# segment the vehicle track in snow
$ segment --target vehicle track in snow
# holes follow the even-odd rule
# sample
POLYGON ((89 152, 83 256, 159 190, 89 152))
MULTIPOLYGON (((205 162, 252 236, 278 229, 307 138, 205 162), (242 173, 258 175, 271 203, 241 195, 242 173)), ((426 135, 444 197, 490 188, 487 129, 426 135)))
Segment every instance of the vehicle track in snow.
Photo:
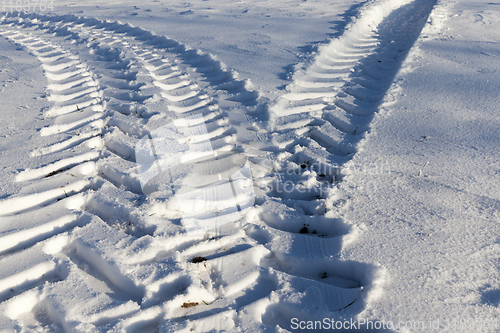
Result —
MULTIPOLYGON (((52 107, 43 114, 54 122, 40 131, 40 135, 57 137, 54 144, 40 148, 31 154, 41 166, 18 173, 16 181, 26 185, 19 193, 0 201, 0 263, 4 268, 0 280, 0 306, 4 314, 1 328, 12 329, 18 326, 67 331, 160 331, 165 332, 255 329, 274 331, 275 324, 288 329, 292 317, 308 316, 307 320, 352 317, 364 309, 371 289, 378 287, 379 270, 375 266, 336 260, 343 244, 354 239, 355 232, 335 213, 339 168, 358 150, 357 146, 405 57, 431 12, 434 2, 415 0, 406 4, 396 1, 368 5, 361 9, 361 16, 338 38, 321 48, 312 65, 295 75, 286 95, 268 111, 248 82, 244 82, 215 59, 172 40, 129 25, 72 16, 46 16, 22 13, 5 15, 0 22, 0 34, 25 47, 39 59, 47 77, 52 107), (182 225, 183 210, 174 199, 181 196, 160 181, 151 193, 144 196, 136 163, 136 148, 141 139, 168 124, 201 116, 213 153, 189 169, 198 182, 234 175, 235 160, 247 159, 253 177, 255 200, 237 201, 239 207, 252 206, 244 217, 205 233, 186 233, 182 225), (303 309, 311 300, 322 308, 303 309)), ((216 215, 227 216, 231 213, 217 210, 216 215)))
MULTIPOLYGON (((279 165, 264 207, 268 204, 272 207, 281 206, 283 211, 302 210, 306 216, 329 219, 328 226, 337 225, 339 229, 326 235, 339 235, 338 253, 344 243, 353 241, 357 230, 345 226, 339 213, 346 199, 339 193, 337 185, 342 179, 344 166, 360 148, 360 144, 385 97, 400 67, 424 26, 434 6, 436 1, 386 1, 378 3, 369 3, 360 9, 360 14, 345 30, 343 34, 326 45, 320 46, 310 65, 295 73, 291 84, 286 87, 286 92, 271 109, 269 139, 273 144, 279 165), (272 195, 279 199, 271 200, 272 195)), ((272 237, 267 245, 280 260, 280 264, 287 273, 306 272, 320 273, 313 267, 319 267, 327 261, 328 253, 320 259, 311 254, 322 252, 307 247, 305 239, 309 240, 317 247, 323 239, 317 237, 305 237, 299 233, 315 236, 325 233, 318 227, 306 220, 296 224, 288 223, 287 227, 293 234, 272 237)), ((354 263, 349 263, 354 269, 347 268, 345 263, 333 260, 326 265, 325 276, 337 278, 343 282, 332 281, 335 285, 353 287, 357 282, 367 290, 367 294, 340 313, 353 315, 364 308, 370 297, 381 284, 384 271, 354 263)), ((296 307, 285 315, 286 321, 281 318, 264 317, 266 324, 288 327, 291 318, 301 318, 300 308, 296 307)), ((269 225, 280 218, 263 214, 262 218, 269 225)), ((307 320, 320 319, 329 316, 323 313, 316 316, 308 313, 307 320)), ((280 212, 279 217, 289 221, 298 219, 280 212)), ((329 253, 330 258, 335 258, 335 254, 329 253)), ((334 243, 329 241, 330 250, 334 243)), ((280 301, 286 304, 286 297, 280 301)))

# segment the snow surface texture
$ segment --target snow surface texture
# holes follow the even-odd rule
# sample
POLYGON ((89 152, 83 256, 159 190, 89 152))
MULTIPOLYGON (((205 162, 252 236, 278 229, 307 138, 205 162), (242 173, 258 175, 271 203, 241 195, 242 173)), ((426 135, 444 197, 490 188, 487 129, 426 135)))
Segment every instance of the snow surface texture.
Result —
MULTIPOLYGON (((435 71, 446 77, 450 66, 442 48, 453 34, 444 28, 452 21, 488 25, 498 23, 498 10, 494 4, 456 5, 428 0, 386 0, 323 5, 290 1, 288 12, 266 1, 248 4, 174 3, 171 10, 152 2, 142 9, 134 3, 104 4, 94 1, 81 6, 54 3, 55 11, 5 11, 0 19, 2 78, 6 117, 26 115, 3 125, 2 164, 4 171, 0 196, 0 328, 5 331, 124 332, 218 332, 296 332, 291 320, 351 320, 440 322, 439 331, 456 331, 461 319, 494 319, 498 302, 498 273, 495 267, 496 235, 469 226, 480 218, 484 225, 497 219, 497 187, 487 181, 498 175, 494 157, 496 93, 485 83, 479 93, 485 101, 481 121, 468 114, 474 102, 454 105, 454 113, 436 116, 436 108, 447 111, 456 87, 447 87, 442 95, 432 94, 450 79, 431 80, 435 71), (307 52, 281 75, 272 64, 295 59, 272 45, 278 36, 286 40, 286 24, 276 24, 267 45, 265 35, 253 34, 250 40, 257 41, 258 56, 209 37, 197 44, 194 32, 218 23, 210 15, 236 23, 241 16, 252 15, 248 24, 262 22, 258 11, 296 20, 304 10, 325 19, 342 12, 328 41, 304 48, 307 52), (454 138, 453 127, 466 126, 462 118, 476 120, 468 134, 488 130, 489 139, 454 138), (471 171, 452 159, 466 159, 470 165, 483 158, 486 171, 475 170, 477 186, 468 184, 471 171), (426 126, 452 114, 456 122, 442 135, 426 126), (430 160, 423 145, 443 146, 430 160), (438 168, 454 170, 455 176, 441 177, 438 168), (455 223, 467 228, 470 239, 454 228, 455 223), (194 49, 166 36, 184 37, 194 49), (438 255, 445 257, 432 265, 427 260, 438 255), (158 26, 164 16, 171 19, 170 25, 158 26), (456 242, 440 247, 451 235, 456 242), (463 208, 470 220, 461 223, 463 208), (473 281, 462 280, 474 271, 473 281), (429 98, 421 99, 423 85, 429 98), (461 242, 472 246, 457 250, 461 242), (189 19, 191 26, 178 28, 189 19)), ((489 44, 494 34, 476 43, 487 57, 498 57, 498 49, 489 44)), ((484 60, 479 71, 498 87, 497 69, 484 60)), ((275 42, 284 48, 309 36, 292 31, 290 40, 275 42)), ((417 331, 412 326, 390 327, 379 331, 417 331)), ((471 331, 492 330, 476 323, 471 331)), ((461 71, 464 80, 481 78, 461 71)), ((455 61, 466 64, 467 54, 455 61)), ((360 331, 376 331, 365 325, 360 331)))

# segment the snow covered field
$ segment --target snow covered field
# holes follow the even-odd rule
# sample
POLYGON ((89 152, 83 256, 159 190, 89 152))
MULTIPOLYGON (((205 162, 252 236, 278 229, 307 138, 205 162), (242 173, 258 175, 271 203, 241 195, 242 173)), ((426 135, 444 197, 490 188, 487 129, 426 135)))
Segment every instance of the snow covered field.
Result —
POLYGON ((348 332, 500 332, 500 188, 499 104, 500 77, 500 2, 460 0, 272 1, 90 1, 84 2, 52 1, 0 2, 0 237, 0 332, 348 332))

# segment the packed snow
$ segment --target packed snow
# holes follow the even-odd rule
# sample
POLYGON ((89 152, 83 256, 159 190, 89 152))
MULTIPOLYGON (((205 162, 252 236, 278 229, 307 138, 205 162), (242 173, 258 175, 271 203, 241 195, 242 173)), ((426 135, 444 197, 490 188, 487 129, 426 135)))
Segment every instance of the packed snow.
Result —
POLYGON ((499 331, 500 279, 500 184, 499 111, 500 63, 500 3, 456 0, 242 1, 215 0, 171 1, 22 1, 0 1, 0 178, 0 332, 492 332, 499 331))

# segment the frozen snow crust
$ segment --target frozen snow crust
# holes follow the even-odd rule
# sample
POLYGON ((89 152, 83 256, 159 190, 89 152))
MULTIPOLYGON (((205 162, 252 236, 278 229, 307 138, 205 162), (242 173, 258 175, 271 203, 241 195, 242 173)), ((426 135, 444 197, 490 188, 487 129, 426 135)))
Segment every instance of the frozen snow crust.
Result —
MULTIPOLYGON (((339 260, 338 254, 345 245, 356 241, 359 231, 341 216, 347 199, 338 188, 344 176, 350 173, 342 167, 358 152, 365 135, 396 74, 431 13, 435 0, 396 1, 367 1, 341 35, 319 49, 312 62, 297 71, 282 97, 272 104, 262 98, 258 90, 212 56, 130 24, 69 15, 60 16, 9 12, 0 18, 0 34, 36 57, 46 76, 49 106, 42 116, 52 122, 39 131, 45 142, 30 154, 35 166, 17 173, 15 180, 22 190, 0 200, 0 328, 7 331, 129 332, 140 331, 180 332, 239 331, 286 331, 294 317, 345 319, 356 318, 381 294, 384 268, 359 262, 339 260), (181 125, 191 119, 203 124, 203 133, 188 130, 184 141, 209 142, 209 149, 191 149, 189 158, 173 160, 169 173, 156 172, 144 179, 137 156, 139 142, 172 123, 181 125), (244 178, 236 187, 231 179, 240 171, 244 178), (207 223, 214 228, 198 230, 207 223)), ((146 156, 151 169, 156 151, 146 156)), ((162 158, 162 171, 168 164, 168 154, 162 158)))

